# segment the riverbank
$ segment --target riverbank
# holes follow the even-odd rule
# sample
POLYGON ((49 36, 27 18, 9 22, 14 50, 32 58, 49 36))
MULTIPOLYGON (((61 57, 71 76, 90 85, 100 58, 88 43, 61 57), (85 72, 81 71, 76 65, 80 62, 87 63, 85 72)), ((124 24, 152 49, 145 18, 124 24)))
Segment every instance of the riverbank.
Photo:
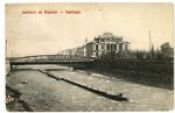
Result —
POLYGON ((94 65, 92 65, 92 67, 88 69, 83 69, 83 70, 88 72, 89 73, 97 73, 102 74, 108 77, 112 77, 122 79, 126 81, 135 83, 145 85, 156 87, 163 88, 171 90, 175 89, 174 88, 174 79, 173 74, 159 74, 147 71, 138 70, 140 71, 133 70, 119 69, 116 67, 109 65, 111 64, 106 64, 106 65, 102 63, 97 63, 94 65))
POLYGON ((15 90, 8 86, 6 86, 6 107, 7 111, 11 112, 12 111, 32 111, 32 110, 26 102, 20 99, 20 97, 21 93, 16 90, 15 90))

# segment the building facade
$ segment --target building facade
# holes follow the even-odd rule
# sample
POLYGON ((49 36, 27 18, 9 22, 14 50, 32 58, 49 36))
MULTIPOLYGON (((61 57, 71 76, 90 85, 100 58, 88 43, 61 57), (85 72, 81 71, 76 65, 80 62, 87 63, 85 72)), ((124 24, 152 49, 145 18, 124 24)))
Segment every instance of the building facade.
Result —
POLYGON ((98 36, 99 37, 95 37, 93 41, 89 42, 84 45, 83 46, 72 49, 70 49, 62 51, 62 54, 65 55, 70 55, 85 56, 90 57, 99 58, 104 55, 108 54, 112 54, 120 52, 127 52, 129 48, 129 42, 125 41, 123 41, 123 37, 121 35, 121 37, 113 35, 112 33, 107 32, 103 34, 98 36))
POLYGON ((86 47, 87 51, 87 55, 86 56, 90 57, 94 57, 98 58, 102 56, 102 55, 111 54, 117 53, 120 52, 127 52, 128 50, 129 42, 125 41, 123 41, 123 37, 122 36, 120 37, 114 35, 111 33, 107 32, 103 34, 98 36, 99 37, 95 37, 95 39, 91 42, 87 43, 86 47))
POLYGON ((86 53, 86 45, 81 46, 83 47, 78 47, 76 51, 76 55, 79 56, 87 56, 86 53))
POLYGON ((64 50, 60 53, 63 55, 76 55, 77 51, 76 53, 77 49, 78 48, 75 48, 71 49, 64 50))
POLYGON ((86 45, 83 45, 83 46, 71 49, 64 50, 60 53, 63 55, 71 55, 74 56, 72 55, 81 56, 87 56, 86 53, 86 45))

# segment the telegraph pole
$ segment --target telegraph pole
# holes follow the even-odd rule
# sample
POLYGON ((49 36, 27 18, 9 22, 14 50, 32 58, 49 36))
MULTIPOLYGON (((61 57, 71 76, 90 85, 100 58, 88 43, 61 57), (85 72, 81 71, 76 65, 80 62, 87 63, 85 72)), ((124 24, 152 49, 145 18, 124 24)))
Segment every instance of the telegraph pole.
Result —
POLYGON ((87 56, 87 46, 88 40, 86 36, 85 40, 84 51, 84 56, 87 56))
POLYGON ((88 40, 86 36, 85 41, 85 46, 88 42, 88 40))
POLYGON ((150 52, 152 47, 151 38, 151 30, 149 30, 149 50, 150 52))
POLYGON ((7 38, 6 41, 6 46, 5 44, 6 50, 6 58, 7 56, 7 38))

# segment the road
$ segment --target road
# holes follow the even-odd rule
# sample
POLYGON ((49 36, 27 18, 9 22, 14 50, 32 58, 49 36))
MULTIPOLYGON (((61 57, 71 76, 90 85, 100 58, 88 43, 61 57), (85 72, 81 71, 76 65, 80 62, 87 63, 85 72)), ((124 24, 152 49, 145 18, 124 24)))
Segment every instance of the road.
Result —
POLYGON ((173 109, 173 90, 164 89, 148 86, 127 82, 121 79, 107 77, 101 74, 89 72, 78 70, 72 70, 71 68, 55 65, 32 65, 30 66, 16 66, 17 70, 13 72, 10 72, 8 76, 6 77, 7 81, 7 85, 13 89, 21 93, 20 99, 26 102, 30 108, 34 111, 165 111, 173 109), (107 98, 86 90, 80 87, 71 84, 64 81, 55 79, 46 75, 48 73, 57 78, 63 78, 74 82, 80 84, 86 85, 105 92, 112 92, 114 93, 119 92, 125 95, 130 101, 118 101, 107 98), (47 73, 41 72, 36 69, 45 70, 47 73))

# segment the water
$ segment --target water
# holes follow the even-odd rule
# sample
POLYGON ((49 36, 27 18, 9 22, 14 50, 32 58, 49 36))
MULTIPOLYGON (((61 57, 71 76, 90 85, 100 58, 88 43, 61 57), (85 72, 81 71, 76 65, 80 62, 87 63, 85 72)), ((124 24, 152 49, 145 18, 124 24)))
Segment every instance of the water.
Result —
POLYGON ((7 77, 7 84, 14 88, 22 93, 21 98, 27 102, 34 111, 150 111, 171 110, 173 107, 173 91, 171 90, 164 89, 147 86, 131 83, 120 79, 116 79, 109 77, 103 76, 105 75, 95 73, 77 70, 78 71, 73 71, 70 67, 54 65, 34 65, 32 66, 16 66, 16 69, 20 69, 18 71, 14 71, 11 75, 7 77), (62 77, 80 84, 90 85, 97 89, 113 92, 121 92, 129 98, 129 102, 122 102, 111 100, 88 91, 60 80, 56 80, 47 76, 47 75, 36 70, 21 70, 23 69, 40 69, 45 70, 52 69, 48 72, 51 73, 56 77, 62 77), (59 69, 57 70, 51 70, 53 69, 59 69))

